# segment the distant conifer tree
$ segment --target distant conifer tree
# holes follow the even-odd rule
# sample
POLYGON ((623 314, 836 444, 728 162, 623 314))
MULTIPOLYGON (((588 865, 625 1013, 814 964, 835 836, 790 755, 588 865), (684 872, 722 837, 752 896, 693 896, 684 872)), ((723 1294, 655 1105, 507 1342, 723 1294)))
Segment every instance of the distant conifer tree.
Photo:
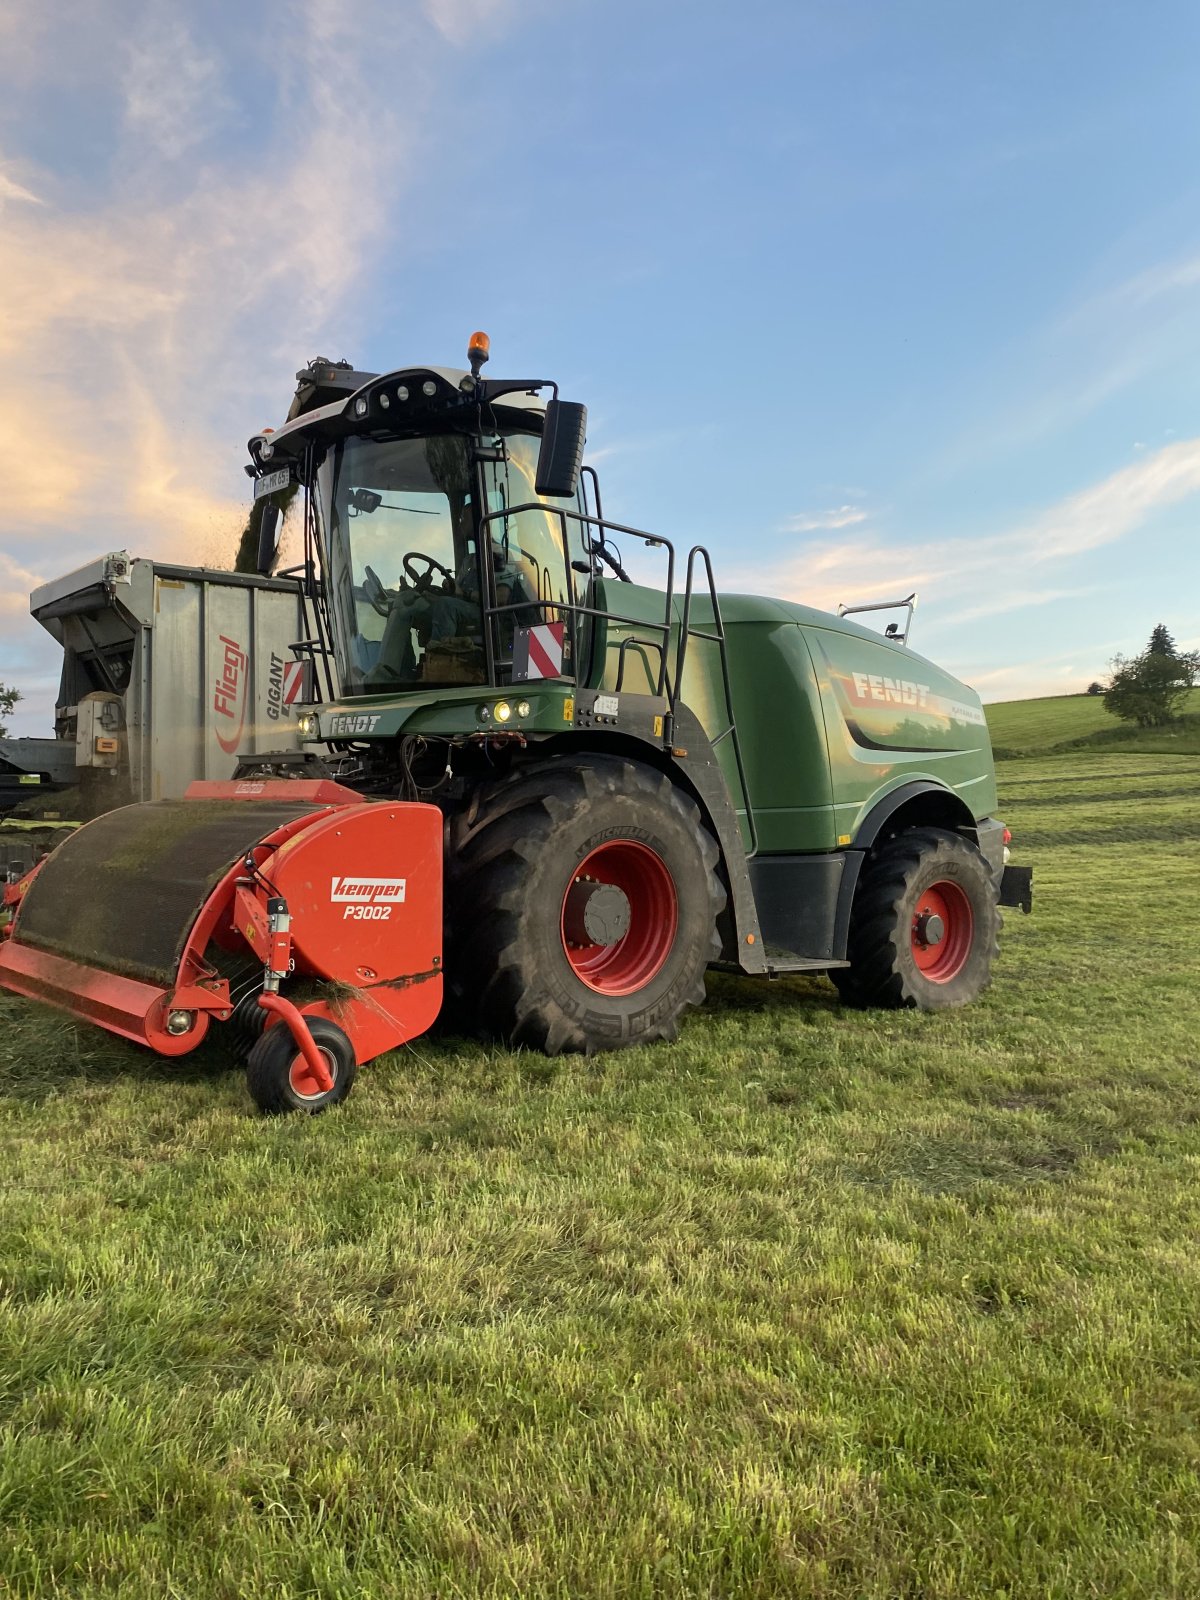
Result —
MULTIPOLYGON (((1151 644, 1140 656, 1132 658, 1117 656, 1112 660, 1112 675, 1105 690, 1104 701, 1106 709, 1121 719, 1134 722, 1143 727, 1161 726, 1176 720, 1187 701, 1200 673, 1200 652, 1178 652, 1173 650, 1154 649, 1153 637, 1151 644)), ((1157 628, 1155 632, 1171 643, 1165 628, 1157 628)))

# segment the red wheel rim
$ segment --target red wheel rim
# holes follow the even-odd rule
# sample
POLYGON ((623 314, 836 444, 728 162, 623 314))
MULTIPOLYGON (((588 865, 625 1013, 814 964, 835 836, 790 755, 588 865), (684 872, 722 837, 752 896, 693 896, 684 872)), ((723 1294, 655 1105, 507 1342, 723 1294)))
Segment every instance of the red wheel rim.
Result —
MULTIPOLYGON (((324 1094, 332 1092, 332 1084, 330 1090, 321 1089, 311 1068, 302 1054, 297 1053, 289 1069, 289 1083, 293 1093, 300 1099, 309 1100, 320 1099, 324 1094)), ((337 1078, 337 1065, 331 1053, 318 1045, 334 1085, 337 1078)))
POLYGON ((974 918, 969 898, 959 885, 949 880, 943 880, 929 886, 921 893, 913 914, 911 929, 911 947, 916 966, 925 978, 936 983, 945 983, 957 976, 967 961, 973 942, 974 918), (931 936, 938 926, 931 918, 941 923, 941 936, 935 940, 931 936))
POLYGON ((594 992, 614 996, 629 995, 644 987, 659 973, 672 949, 678 924, 678 903, 673 877, 657 852, 632 839, 609 842, 592 851, 577 867, 565 889, 560 916, 560 930, 564 952, 575 975, 594 992), (573 944, 566 932, 567 899, 573 884, 588 881, 617 886, 629 901, 629 928, 613 945, 573 944))

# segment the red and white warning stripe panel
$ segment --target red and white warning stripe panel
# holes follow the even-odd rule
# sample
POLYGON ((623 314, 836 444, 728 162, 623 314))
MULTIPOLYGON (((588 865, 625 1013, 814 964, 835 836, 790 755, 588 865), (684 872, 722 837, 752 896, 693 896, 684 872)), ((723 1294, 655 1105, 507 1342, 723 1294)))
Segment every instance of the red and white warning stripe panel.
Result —
POLYGON ((312 663, 307 661, 284 662, 282 692, 282 704, 289 706, 310 700, 309 687, 312 663))
POLYGON ((525 682, 562 676, 563 666, 565 623, 556 622, 515 629, 513 657, 513 682, 525 682))

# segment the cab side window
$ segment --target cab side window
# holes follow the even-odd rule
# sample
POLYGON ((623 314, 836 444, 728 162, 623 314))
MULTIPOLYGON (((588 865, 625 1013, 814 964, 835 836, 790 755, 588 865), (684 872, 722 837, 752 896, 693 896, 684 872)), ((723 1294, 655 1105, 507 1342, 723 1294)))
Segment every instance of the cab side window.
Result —
POLYGON ((539 438, 533 434, 509 434, 504 437, 505 461, 486 464, 487 512, 493 513, 521 507, 535 507, 495 517, 488 526, 498 605, 511 608, 499 618, 499 660, 511 660, 513 629, 543 622, 566 622, 564 641, 564 670, 570 672, 573 630, 568 606, 574 593, 576 604, 587 604, 587 576, 569 568, 572 560, 584 560, 586 529, 574 517, 555 514, 559 510, 575 514, 583 510, 581 494, 567 500, 553 500, 536 495, 535 484, 539 438))

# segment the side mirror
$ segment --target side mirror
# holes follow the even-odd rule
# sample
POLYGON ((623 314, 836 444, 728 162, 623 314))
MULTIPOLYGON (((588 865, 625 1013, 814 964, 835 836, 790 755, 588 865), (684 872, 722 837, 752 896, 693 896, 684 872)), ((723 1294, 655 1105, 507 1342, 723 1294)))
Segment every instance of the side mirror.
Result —
POLYGON ((536 494, 550 498, 572 498, 576 493, 581 469, 586 430, 587 408, 582 404, 551 399, 547 404, 535 484, 536 494))
POLYGON ((270 499, 263 502, 259 530, 257 561, 257 572, 263 576, 269 576, 274 568, 278 553, 278 540, 281 517, 280 507, 270 499))

